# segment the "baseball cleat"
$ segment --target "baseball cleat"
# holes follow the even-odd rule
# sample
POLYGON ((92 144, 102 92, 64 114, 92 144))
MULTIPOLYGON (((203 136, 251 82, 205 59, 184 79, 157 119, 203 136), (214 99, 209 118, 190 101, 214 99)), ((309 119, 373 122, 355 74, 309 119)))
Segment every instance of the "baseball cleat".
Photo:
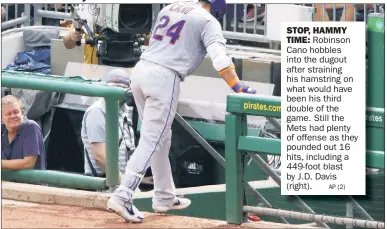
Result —
POLYGON ((141 212, 132 204, 126 203, 128 204, 120 204, 121 201, 118 201, 115 197, 111 197, 107 203, 107 209, 114 212, 126 220, 126 222, 139 223, 143 222, 144 216, 142 212, 141 212))
POLYGON ((186 208, 190 206, 191 202, 189 199, 185 198, 177 197, 175 200, 174 204, 170 205, 159 205, 153 204, 152 207, 153 209, 156 213, 161 214, 165 213, 170 210, 181 210, 186 208))

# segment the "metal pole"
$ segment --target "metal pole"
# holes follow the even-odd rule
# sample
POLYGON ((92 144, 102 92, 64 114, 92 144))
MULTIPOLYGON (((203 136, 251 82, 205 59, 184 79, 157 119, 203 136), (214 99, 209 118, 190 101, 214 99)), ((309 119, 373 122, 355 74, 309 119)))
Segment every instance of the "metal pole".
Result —
POLYGON ((28 89, 35 90, 43 90, 47 92, 52 92, 65 93, 88 96, 95 97, 108 97, 112 99, 119 100, 124 99, 128 96, 131 96, 131 92, 122 88, 116 87, 109 87, 104 83, 84 83, 84 80, 76 82, 77 80, 66 77, 55 77, 48 75, 31 73, 23 72, 18 72, 2 71, 2 75, 1 77, 3 87, 18 88, 28 89))
POLYGON ((106 187, 105 182, 105 178, 94 177, 86 176, 82 174, 74 174, 66 172, 49 170, 37 170, 33 169, 23 170, 9 170, 1 169, 2 180, 6 181, 26 183, 35 184, 39 185, 42 184, 55 185, 67 188, 75 188, 93 190, 104 190, 106 187))
POLYGON ((234 25, 233 30, 235 32, 237 32, 237 26, 238 26, 236 15, 237 11, 236 7, 237 9, 237 4, 234 4, 234 13, 233 17, 234 15, 233 21, 234 19, 234 23, 233 27, 234 25))
POLYGON ((243 80, 243 60, 240 58, 234 58, 233 56, 232 60, 235 66, 235 70, 240 80, 243 80))
MULTIPOLYGON (((353 206, 351 202, 349 200, 346 204, 346 217, 351 218, 353 218, 354 217, 353 212, 353 206)), ((346 229, 353 229, 353 226, 351 225, 346 225, 346 229)))
POLYGON ((225 160, 210 144, 197 133, 195 129, 194 129, 177 113, 176 112, 175 119, 176 121, 202 146, 207 150, 222 167, 225 167, 225 160))
POLYGON ((246 116, 230 114, 227 114, 225 118, 225 132, 229 134, 225 136, 224 146, 225 144, 225 156, 226 160, 225 175, 225 184, 226 188, 225 193, 226 206, 225 210, 226 214, 226 220, 228 224, 234 224, 241 225, 244 221, 246 215, 245 215, 243 211, 243 207, 246 202, 245 190, 243 182, 244 164, 244 155, 238 153, 238 143, 239 137, 244 135, 247 131, 247 123, 246 116))
POLYGON ((44 17, 58 19, 71 19, 71 13, 66 13, 60 12, 50 11, 39 9, 35 12, 41 17, 44 17))
POLYGON ((359 211, 363 216, 369 220, 373 220, 373 219, 364 209, 352 196, 349 196, 350 201, 351 201, 355 208, 355 209, 359 210, 359 211))
POLYGON ((42 4, 34 4, 34 25, 42 25, 42 17, 38 12, 38 10, 41 10, 42 6, 42 4))
POLYGON ((245 212, 249 212, 261 215, 276 216, 282 216, 288 218, 294 218, 292 219, 311 221, 318 223, 328 223, 342 225, 352 225, 356 227, 374 228, 378 229, 385 228, 385 224, 384 222, 364 220, 359 219, 355 219, 343 217, 338 217, 307 213, 297 212, 268 208, 248 206, 244 206, 243 209, 245 212))
MULTIPOLYGON (((257 32, 257 27, 256 29, 257 25, 257 19, 256 21, 257 15, 257 6, 258 5, 254 4, 254 26, 253 24, 254 30, 254 34, 253 32, 254 36, 257 32)), ((266 11, 265 14, 266 16, 266 11)))
POLYGON ((265 35, 255 34, 242 33, 226 31, 223 31, 223 34, 225 38, 231 39, 235 39, 247 41, 261 42, 270 43, 270 41, 265 35))
MULTIPOLYGON (((175 119, 195 140, 197 140, 200 145, 207 150, 222 167, 225 168, 225 164, 226 162, 224 158, 204 139, 197 133, 195 129, 191 126, 177 113, 176 112, 175 119)), ((265 204, 269 204, 266 206, 271 206, 269 202, 256 190, 247 182, 246 183, 249 191, 251 191, 254 196, 260 198, 265 204)), ((287 221, 286 220, 282 218, 283 221, 287 223, 287 221)))
MULTIPOLYGON (((15 28, 1 32, 2 36, 23 31, 27 29, 26 27, 22 27, 20 28, 15 28)), ((47 29, 58 29, 58 27, 56 26, 29 26, 28 29, 38 29, 42 28, 47 29)), ((68 28, 61 27, 60 30, 63 31, 70 31, 70 29, 68 28)))
POLYGON ((268 121, 272 124, 275 129, 281 131, 281 124, 276 118, 272 117, 266 117, 268 121))
MULTIPOLYGON (((256 190, 250 185, 247 183, 246 182, 246 186, 249 191, 254 195, 257 200, 261 200, 265 205, 267 207, 272 208, 273 206, 256 190)), ((281 217, 280 218, 284 223, 289 224, 289 223, 285 218, 281 217)))
MULTIPOLYGON (((249 156, 260 165, 267 174, 280 186, 281 184, 281 179, 279 175, 273 170, 270 167, 259 155, 252 153, 248 153, 249 156)), ((300 197, 296 196, 290 196, 298 206, 309 213, 314 214, 316 213, 303 201, 302 201, 300 197)), ((323 223, 319 222, 318 221, 319 226, 326 228, 329 228, 329 226, 323 223)))
POLYGON ((322 13, 323 20, 321 21, 325 21, 325 17, 326 9, 325 4, 322 5, 323 15, 322 13))
POLYGON ((25 17, 27 16, 22 16, 22 17, 15 19, 10 20, 2 23, 1 24, 2 29, 4 29, 19 25, 19 24, 23 24, 27 22, 28 20, 29 22, 29 18, 25 17))
POLYGON ((24 4, 24 14, 22 14, 22 16, 27 18, 27 19, 24 24, 24 26, 30 26, 31 24, 31 20, 30 9, 31 11, 30 5, 32 4, 24 4))
POLYGON ((111 187, 119 184, 119 167, 118 169, 119 154, 118 149, 119 151, 118 141, 119 137, 118 130, 119 114, 119 110, 118 101, 114 99, 109 98, 105 98, 106 106, 106 119, 105 123, 106 127, 106 186, 111 187))
MULTIPOLYGON (((243 29, 243 33, 246 33, 246 25, 247 11, 247 4, 244 4, 244 16, 243 29)), ((236 17, 236 14, 233 16, 236 17)), ((236 11, 236 7, 235 5, 235 9, 236 11)), ((256 17, 255 20, 253 21, 256 21, 256 17)))

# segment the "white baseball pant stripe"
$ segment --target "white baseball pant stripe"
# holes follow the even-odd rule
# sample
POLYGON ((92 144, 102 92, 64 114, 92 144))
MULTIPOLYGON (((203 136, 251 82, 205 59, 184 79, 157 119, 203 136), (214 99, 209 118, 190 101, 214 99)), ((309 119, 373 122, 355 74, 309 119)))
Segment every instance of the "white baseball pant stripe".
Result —
POLYGON ((172 133, 171 128, 177 108, 180 91, 180 77, 173 71, 159 65, 143 60, 141 60, 136 66, 131 75, 131 88, 141 121, 141 135, 138 145, 127 164, 125 173, 122 179, 120 187, 115 191, 113 195, 118 196, 126 202, 132 201, 132 194, 141 182, 141 177, 145 174, 147 169, 151 166, 154 183, 154 193, 153 202, 157 204, 172 204, 175 197, 175 190, 170 163, 168 155, 170 150, 172 133))

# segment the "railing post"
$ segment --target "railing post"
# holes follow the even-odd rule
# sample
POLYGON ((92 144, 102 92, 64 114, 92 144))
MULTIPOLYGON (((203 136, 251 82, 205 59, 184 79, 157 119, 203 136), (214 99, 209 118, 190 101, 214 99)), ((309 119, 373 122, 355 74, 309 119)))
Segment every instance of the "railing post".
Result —
POLYGON ((232 60, 235 66, 235 69, 238 76, 240 80, 243 80, 243 60, 240 58, 234 58, 233 56, 232 60))
POLYGON ((118 134, 119 108, 117 100, 112 98, 105 98, 106 106, 106 119, 105 123, 106 127, 106 185, 110 188, 115 186, 119 184, 119 171, 118 164, 119 156, 118 149, 119 151, 118 140, 119 137, 118 134))
POLYGON ((24 26, 26 27, 31 25, 31 17, 30 13, 31 7, 30 9, 31 4, 24 4, 24 15, 21 16, 26 17, 26 21, 24 22, 24 26))
POLYGON ((39 9, 42 9, 42 4, 34 4, 34 25, 42 25, 42 17, 38 12, 39 9))
POLYGON ((229 224, 237 224, 239 225, 243 223, 244 216, 243 209, 245 197, 244 187, 243 180, 243 154, 238 152, 238 141, 240 136, 246 135, 247 131, 247 125, 246 116, 237 115, 231 114, 227 114, 225 121, 225 129, 226 135, 225 142, 226 176, 226 219, 229 224))

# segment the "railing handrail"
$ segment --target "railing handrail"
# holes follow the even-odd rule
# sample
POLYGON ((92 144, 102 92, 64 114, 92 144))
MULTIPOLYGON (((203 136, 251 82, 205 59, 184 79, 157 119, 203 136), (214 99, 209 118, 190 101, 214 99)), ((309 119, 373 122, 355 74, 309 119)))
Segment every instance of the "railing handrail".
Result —
POLYGON ((2 71, 2 87, 18 88, 63 93, 67 93, 95 97, 101 97, 105 98, 106 104, 106 120, 105 124, 106 130, 106 152, 110 152, 106 156, 106 165, 107 169, 106 174, 106 185, 109 187, 113 187, 119 184, 118 149, 118 142, 119 137, 118 132, 119 111, 118 100, 125 100, 128 96, 132 96, 131 92, 122 88, 116 87, 110 87, 104 82, 98 81, 86 80, 81 77, 62 77, 35 73, 31 73, 10 71, 2 71))
MULTIPOLYGON (((243 94, 231 94, 227 96, 227 102, 226 111, 230 113, 226 115, 226 121, 225 132, 227 137, 225 141, 226 171, 226 215, 228 223, 239 224, 243 223, 243 212, 252 212, 247 211, 243 203, 244 198, 243 175, 243 157, 242 153, 246 153, 280 186, 280 176, 258 155, 259 153, 268 154, 279 155, 281 150, 280 143, 280 139, 273 139, 249 136, 247 134, 247 115, 260 116, 270 116, 272 119, 281 117, 281 98, 274 96, 267 96, 243 94), (272 144, 269 146, 261 143, 272 144)), ((366 150, 366 161, 374 168, 384 168, 384 152, 371 150, 366 150)), ((313 210, 297 196, 291 196, 295 203, 305 211, 310 214, 316 214, 313 210)), ((371 113, 378 114, 384 117, 384 109, 380 108, 374 108, 368 107, 366 113, 371 113)), ((382 123, 377 123, 367 122, 367 126, 374 128, 384 128, 384 119, 382 123)), ((327 221, 309 219, 326 228, 330 228, 324 223, 332 223, 327 221)), ((380 222, 375 221, 375 225, 380 225, 380 222)), ((358 203, 352 199, 352 202, 358 203)))

